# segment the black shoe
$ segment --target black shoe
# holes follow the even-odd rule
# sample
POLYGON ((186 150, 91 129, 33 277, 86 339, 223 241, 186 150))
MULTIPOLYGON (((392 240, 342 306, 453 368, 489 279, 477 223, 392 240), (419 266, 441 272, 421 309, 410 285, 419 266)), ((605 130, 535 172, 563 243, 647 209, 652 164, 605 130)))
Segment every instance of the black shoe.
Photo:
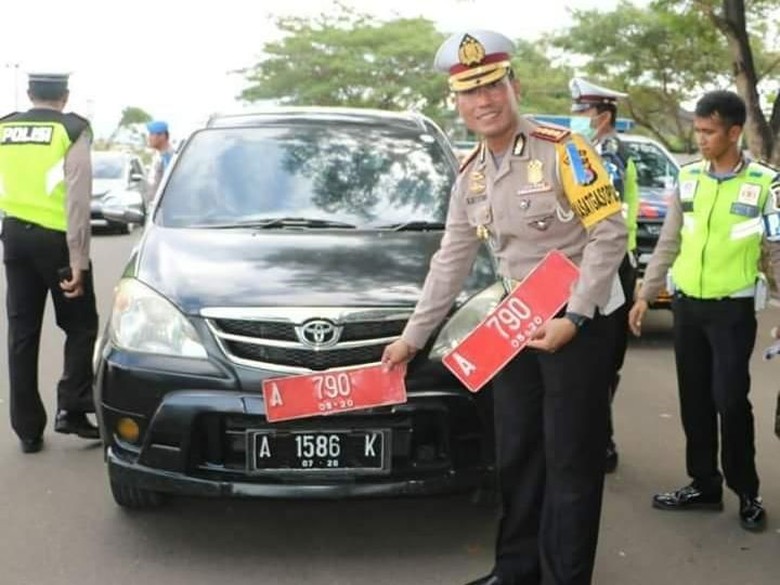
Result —
POLYGON ((39 437, 24 439, 20 439, 20 443, 21 451, 27 454, 36 453, 42 450, 43 446, 43 438, 39 436, 39 437))
POLYGON ((615 446, 614 442, 610 441, 609 445, 607 446, 605 462, 605 472, 609 474, 614 472, 617 468, 619 456, 615 446))
POLYGON ((722 493, 721 489, 706 492, 697 488, 692 484, 675 491, 657 494, 653 497, 652 504, 654 508, 666 510, 689 510, 693 509, 714 510, 718 511, 723 510, 722 493))
POLYGON ((740 523, 743 529, 750 531, 758 532, 763 531, 766 527, 766 513, 764 508, 762 498, 756 497, 740 495, 740 509, 739 511, 740 523))
POLYGON ((474 581, 469 582, 465 585, 505 585, 506 582, 498 576, 492 573, 488 575, 474 581))
POLYGON ((100 439, 99 429, 89 421, 84 412, 80 412, 58 411, 55 423, 55 431, 59 433, 70 434, 76 434, 78 437, 86 439, 100 439))

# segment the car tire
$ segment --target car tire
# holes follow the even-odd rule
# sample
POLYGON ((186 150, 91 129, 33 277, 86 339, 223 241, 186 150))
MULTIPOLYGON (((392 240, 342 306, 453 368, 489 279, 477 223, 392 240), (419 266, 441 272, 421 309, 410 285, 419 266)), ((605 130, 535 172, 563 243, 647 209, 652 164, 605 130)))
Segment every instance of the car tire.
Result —
POLYGON ((112 494, 116 503, 123 508, 139 510, 159 507, 165 502, 165 498, 163 494, 114 481, 110 481, 110 485, 112 494))

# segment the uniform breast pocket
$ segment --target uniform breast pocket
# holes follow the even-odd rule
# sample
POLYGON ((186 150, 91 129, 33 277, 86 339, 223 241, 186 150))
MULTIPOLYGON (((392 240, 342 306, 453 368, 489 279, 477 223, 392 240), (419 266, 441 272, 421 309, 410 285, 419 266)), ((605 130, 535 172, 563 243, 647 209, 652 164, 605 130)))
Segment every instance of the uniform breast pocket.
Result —
POLYGON ((558 220, 557 215, 557 201, 554 195, 541 193, 532 195, 518 195, 513 198, 508 216, 511 223, 510 230, 517 232, 528 233, 528 230, 543 232, 553 228, 558 220))

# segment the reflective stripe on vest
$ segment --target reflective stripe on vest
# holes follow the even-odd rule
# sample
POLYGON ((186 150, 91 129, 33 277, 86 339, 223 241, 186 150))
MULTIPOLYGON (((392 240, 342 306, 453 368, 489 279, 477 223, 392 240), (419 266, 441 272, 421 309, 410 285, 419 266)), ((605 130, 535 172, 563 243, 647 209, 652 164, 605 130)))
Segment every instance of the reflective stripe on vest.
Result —
POLYGON ((774 172, 754 162, 745 165, 736 176, 719 181, 706 172, 703 161, 682 167, 679 179, 679 194, 683 210, 683 222, 680 252, 672 268, 672 275, 675 285, 684 293, 693 297, 707 299, 727 297, 754 286, 758 277, 762 235, 762 218, 774 172))

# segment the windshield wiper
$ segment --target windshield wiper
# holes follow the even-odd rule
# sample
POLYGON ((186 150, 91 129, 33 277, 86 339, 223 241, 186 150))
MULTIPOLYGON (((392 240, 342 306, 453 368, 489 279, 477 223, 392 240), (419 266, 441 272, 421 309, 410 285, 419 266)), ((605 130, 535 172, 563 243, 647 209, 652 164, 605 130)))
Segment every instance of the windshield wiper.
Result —
POLYGON ((380 225, 376 228, 392 231, 427 231, 442 230, 446 227, 443 222, 412 220, 410 221, 391 224, 380 225))
POLYGON ((277 217, 277 218, 237 221, 228 223, 200 224, 190 227, 198 227, 218 229, 244 228, 265 229, 296 227, 305 228, 331 228, 356 229, 355 225, 343 222, 332 220, 314 218, 294 217, 277 217))

